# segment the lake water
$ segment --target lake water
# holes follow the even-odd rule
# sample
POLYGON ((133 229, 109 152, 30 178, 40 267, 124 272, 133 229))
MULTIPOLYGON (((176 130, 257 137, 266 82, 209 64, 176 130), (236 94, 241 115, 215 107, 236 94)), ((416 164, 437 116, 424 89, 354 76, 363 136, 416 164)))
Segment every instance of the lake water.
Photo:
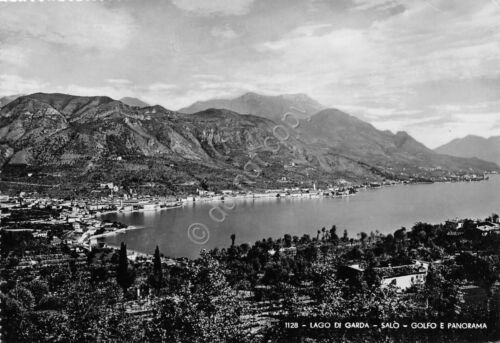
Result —
MULTIPOLYGON (((334 223, 340 236, 345 228, 351 237, 362 231, 368 233, 378 230, 383 233, 390 233, 404 226, 409 228, 418 221, 438 223, 455 218, 483 218, 500 211, 500 175, 492 175, 488 181, 465 183, 445 183, 410 185, 400 185, 362 191, 353 196, 341 198, 273 198, 236 201, 233 209, 224 209, 227 215, 223 221, 217 222, 209 216, 210 209, 217 204, 223 210, 223 203, 197 203, 179 208, 159 211, 107 214, 104 219, 117 220, 129 225, 140 226, 144 228, 127 232, 123 234, 105 238, 106 243, 116 245, 125 242, 128 248, 147 253, 153 252, 157 244, 163 254, 174 257, 197 257, 201 248, 227 247, 231 244, 230 235, 234 233, 236 237, 236 244, 249 243, 269 237, 278 238, 287 233, 300 236, 306 232, 315 238, 318 229, 325 227, 329 229, 334 223)), ((221 219, 220 213, 215 213, 221 219)))

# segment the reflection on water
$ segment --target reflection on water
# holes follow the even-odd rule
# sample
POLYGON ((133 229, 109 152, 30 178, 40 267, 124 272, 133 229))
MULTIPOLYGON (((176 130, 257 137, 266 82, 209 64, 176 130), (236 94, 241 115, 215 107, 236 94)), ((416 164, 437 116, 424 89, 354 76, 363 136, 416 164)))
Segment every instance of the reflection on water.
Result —
POLYGON ((305 233, 315 236, 317 231, 323 227, 329 228, 335 223, 339 236, 345 228, 353 238, 360 231, 368 232, 378 230, 383 233, 389 233, 403 226, 410 228, 415 222, 422 221, 437 223, 448 219, 468 217, 476 218, 489 216, 493 212, 500 212, 500 176, 494 175, 486 182, 425 184, 419 185, 400 185, 374 190, 362 191, 354 196, 341 198, 280 198, 242 199, 227 205, 228 209, 224 209, 221 203, 203 203, 189 204, 181 208, 158 211, 107 214, 106 219, 117 220, 129 225, 144 226, 143 230, 133 230, 117 236, 105 238, 107 243, 118 244, 122 241, 126 242, 129 248, 145 252, 152 252, 157 244, 165 255, 193 257, 197 256, 201 248, 228 247, 231 241, 229 236, 235 232, 237 244, 247 242, 252 243, 263 238, 271 237, 278 238, 287 233, 300 236, 305 233), (209 240, 203 245, 194 244, 188 237, 187 231, 192 223, 202 223, 207 227, 210 235, 209 240), (216 218, 225 218, 220 222, 213 220, 209 215, 210 209, 217 204, 227 214, 215 213, 216 218))

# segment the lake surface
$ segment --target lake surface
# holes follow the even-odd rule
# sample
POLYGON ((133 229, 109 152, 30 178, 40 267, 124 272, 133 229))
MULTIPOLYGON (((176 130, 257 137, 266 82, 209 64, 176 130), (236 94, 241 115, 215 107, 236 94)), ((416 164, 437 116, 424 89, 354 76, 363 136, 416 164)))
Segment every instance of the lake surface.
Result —
MULTIPOLYGON (((300 236, 306 232, 314 238, 318 230, 325 226, 328 230, 335 223, 339 237, 346 228, 351 238, 361 231, 368 233, 378 230, 383 233, 390 233, 403 226, 409 229, 416 222, 440 223, 448 219, 461 218, 484 218, 494 213, 500 213, 500 175, 491 175, 489 181, 462 183, 444 183, 392 186, 362 191, 353 196, 341 198, 275 198, 241 200, 225 205, 233 209, 224 209, 224 202, 196 203, 179 208, 159 211, 107 214, 103 218, 145 228, 105 238, 107 244, 119 245, 122 241, 126 243, 128 248, 147 253, 152 253, 157 244, 163 254, 174 257, 197 257, 201 248, 227 247, 231 244, 230 235, 236 234, 236 244, 249 243, 269 237, 278 238, 287 233, 300 236), (210 208, 217 206, 228 214, 222 222, 214 221, 209 214, 210 208)), ((217 210, 215 214, 219 220, 223 217, 217 210)))

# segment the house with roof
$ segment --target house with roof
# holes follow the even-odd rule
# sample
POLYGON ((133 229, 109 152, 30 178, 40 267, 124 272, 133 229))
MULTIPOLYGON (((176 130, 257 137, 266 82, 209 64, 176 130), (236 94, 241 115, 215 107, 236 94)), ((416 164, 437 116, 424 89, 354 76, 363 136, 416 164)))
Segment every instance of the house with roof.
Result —
MULTIPOLYGON (((374 268, 375 272, 379 275, 381 282, 381 288, 392 286, 404 291, 414 285, 424 284, 425 282, 430 263, 422 261, 416 260, 412 262, 414 264, 397 266, 380 267, 374 268)), ((341 278, 362 278, 367 267, 361 264, 357 263, 342 267, 339 270, 339 274, 341 278)))
POLYGON ((279 249, 280 254, 291 257, 295 256, 297 253, 297 248, 294 246, 290 246, 292 247, 283 247, 279 249))
POLYGON ((376 269, 381 277, 381 287, 395 286, 397 289, 405 290, 409 288, 414 285, 423 284, 425 283, 426 278, 428 270, 428 264, 424 265, 416 263, 412 265, 406 265, 394 267, 382 268, 378 268, 376 269))
POLYGON ((51 241, 50 244, 53 245, 60 245, 62 242, 63 241, 59 238, 55 236, 54 236, 51 241))
POLYGON ((482 235, 485 236, 491 233, 500 233, 500 225, 496 223, 486 222, 479 222, 476 227, 476 230, 479 230, 482 235))

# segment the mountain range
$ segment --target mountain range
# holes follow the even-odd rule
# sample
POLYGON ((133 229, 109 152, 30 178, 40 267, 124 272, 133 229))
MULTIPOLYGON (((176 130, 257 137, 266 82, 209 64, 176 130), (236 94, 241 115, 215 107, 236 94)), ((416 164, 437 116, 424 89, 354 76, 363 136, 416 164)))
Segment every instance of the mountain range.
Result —
POLYGON ((225 109, 243 114, 250 114, 270 119, 277 122, 280 121, 285 113, 290 112, 299 119, 307 118, 325 108, 326 107, 304 94, 289 94, 274 96, 262 95, 250 92, 233 99, 216 99, 196 102, 190 106, 180 109, 179 112, 191 114, 212 108, 225 109))
POLYGON ((436 152, 449 155, 463 157, 476 157, 488 161, 494 162, 500 165, 500 136, 485 138, 473 135, 469 135, 463 138, 458 138, 435 149, 436 152))
POLYGON ((62 94, 37 93, 17 98, 0 109, 0 161, 2 180, 24 180, 28 174, 34 180, 73 183, 111 181, 123 184, 155 183, 174 191, 183 185, 207 183, 215 189, 230 188, 238 175, 246 175, 246 182, 254 187, 276 187, 284 183, 289 185, 334 183, 340 179, 357 182, 391 179, 428 178, 460 173, 480 173, 499 169, 498 165, 476 159, 453 157, 439 154, 427 148, 402 131, 396 134, 378 130, 370 124, 337 109, 323 109, 316 113, 274 121, 268 118, 282 118, 282 113, 290 103, 290 97, 260 97, 261 102, 252 109, 266 115, 241 114, 228 109, 212 108, 191 114, 167 110, 160 106, 132 106, 105 96, 85 97, 62 94), (283 99, 281 106, 276 99, 283 99))

